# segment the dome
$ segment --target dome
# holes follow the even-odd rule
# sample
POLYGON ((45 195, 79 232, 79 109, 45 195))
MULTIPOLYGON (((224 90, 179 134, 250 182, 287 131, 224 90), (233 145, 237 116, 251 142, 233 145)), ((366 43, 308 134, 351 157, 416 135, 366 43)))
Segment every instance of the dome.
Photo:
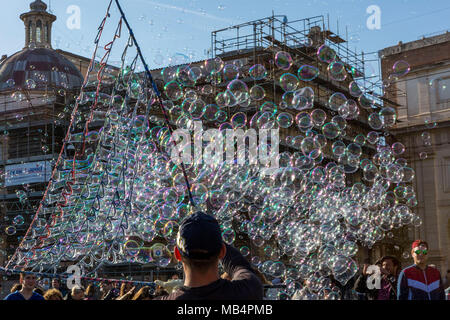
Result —
POLYGON ((30 4, 30 9, 34 11, 46 11, 47 7, 47 5, 40 0, 36 0, 30 4))
POLYGON ((47 88, 62 88, 70 90, 81 88, 83 81, 83 77, 80 72, 73 63, 63 56, 52 49, 42 48, 26 49, 16 53, 5 60, 0 65, 0 90, 10 90, 14 88, 21 88, 39 90, 44 90, 47 88))

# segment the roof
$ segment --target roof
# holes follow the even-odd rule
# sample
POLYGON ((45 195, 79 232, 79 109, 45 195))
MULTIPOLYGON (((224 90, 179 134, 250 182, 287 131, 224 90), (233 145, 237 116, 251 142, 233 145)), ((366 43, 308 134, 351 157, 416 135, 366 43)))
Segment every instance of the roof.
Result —
POLYGON ((48 87, 55 87, 67 89, 73 89, 81 87, 83 81, 83 77, 79 71, 72 62, 54 50, 46 48, 41 48, 31 49, 27 48, 9 57, 0 64, 0 90, 10 90, 14 88, 38 89, 44 89, 48 87))
POLYGON ((385 48, 379 51, 379 57, 392 55, 407 51, 418 49, 447 42, 450 41, 450 32, 446 31, 448 32, 442 34, 427 38, 423 37, 422 39, 405 43, 404 44, 401 40, 397 45, 385 48))

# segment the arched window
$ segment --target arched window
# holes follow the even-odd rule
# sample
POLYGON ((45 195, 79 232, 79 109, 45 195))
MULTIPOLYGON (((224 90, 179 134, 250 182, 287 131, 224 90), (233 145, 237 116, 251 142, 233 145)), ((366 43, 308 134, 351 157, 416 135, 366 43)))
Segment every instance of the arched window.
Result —
POLYGON ((46 42, 50 42, 49 35, 49 25, 47 21, 46 26, 46 35, 45 40, 46 42))
POLYGON ((39 43, 43 42, 42 41, 42 24, 41 20, 39 20, 37 21, 36 30, 36 41, 39 43))
POLYGON ((29 30, 29 42, 32 42, 33 40, 33 34, 32 21, 29 21, 28 32, 29 30))

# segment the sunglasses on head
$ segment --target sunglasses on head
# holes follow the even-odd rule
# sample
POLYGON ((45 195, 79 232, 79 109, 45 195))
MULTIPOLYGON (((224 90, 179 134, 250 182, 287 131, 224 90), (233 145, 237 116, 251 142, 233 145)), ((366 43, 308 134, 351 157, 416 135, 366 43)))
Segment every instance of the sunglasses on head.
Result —
POLYGON ((427 255, 427 251, 426 249, 422 250, 419 249, 414 251, 416 253, 414 254, 420 255, 418 254, 427 255))

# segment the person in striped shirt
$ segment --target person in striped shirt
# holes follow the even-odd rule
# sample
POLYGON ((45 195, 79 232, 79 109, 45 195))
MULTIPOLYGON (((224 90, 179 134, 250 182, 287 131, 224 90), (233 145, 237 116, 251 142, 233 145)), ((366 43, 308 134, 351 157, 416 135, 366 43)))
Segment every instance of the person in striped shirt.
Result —
POLYGON ((423 240, 417 240, 412 243, 412 251, 411 253, 414 260, 414 264, 402 270, 399 276, 397 284, 397 296, 398 300, 445 300, 445 294, 441 277, 439 270, 427 264, 428 256, 428 243, 423 240))

